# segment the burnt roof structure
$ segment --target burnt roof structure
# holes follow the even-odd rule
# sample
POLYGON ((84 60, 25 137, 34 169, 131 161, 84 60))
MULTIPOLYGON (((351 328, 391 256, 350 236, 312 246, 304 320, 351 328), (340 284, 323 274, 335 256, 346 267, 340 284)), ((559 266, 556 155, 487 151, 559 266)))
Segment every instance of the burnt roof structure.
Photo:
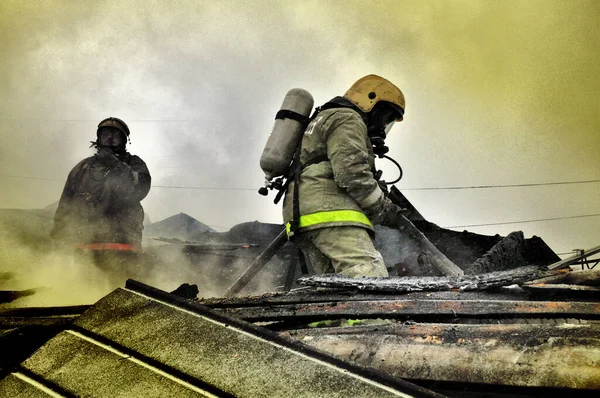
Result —
MULTIPOLYGON (((427 291, 408 293, 365 292, 345 288, 327 289, 305 288, 293 291, 246 297, 187 299, 129 280, 125 288, 119 288, 91 306, 52 308, 20 308, 0 311, 0 346, 4 354, 0 362, 0 396, 41 396, 49 392, 54 396, 254 396, 395 396, 474 396, 519 397, 547 395, 592 396, 600 389, 597 373, 600 360, 600 289, 590 290, 582 297, 576 290, 532 291, 513 286, 481 291, 427 291)), ((587 286, 599 283, 598 271, 583 271, 578 274, 594 274, 587 286)), ((579 279, 576 273, 563 273, 563 278, 579 279)))
POLYGON ((113 397, 117 396, 138 397, 154 396, 159 397, 203 396, 210 397, 284 397, 291 396, 314 397, 328 396, 335 397, 437 397, 436 393, 373 369, 345 361, 289 338, 241 320, 229 317, 198 304, 130 280, 125 289, 118 289, 89 308, 20 364, 4 374, 0 384, 0 395, 4 397, 39 396, 71 397, 78 396, 113 397))
MULTIPOLYGON (((599 246, 562 261, 539 237, 526 238, 518 230, 505 237, 446 230, 426 221, 399 191, 392 189, 391 194, 397 204, 408 209, 406 219, 414 228, 411 238, 394 229, 377 226, 376 246, 382 253, 392 277, 351 279, 338 276, 301 274, 297 248, 282 238, 282 225, 255 222, 240 224, 227 233, 201 232, 193 242, 173 235, 159 237, 163 244, 147 247, 147 267, 164 270, 186 282, 170 294, 132 280, 93 305, 49 308, 17 308, 0 311, 0 396, 270 396, 457 396, 530 397, 543 395, 596 396, 600 386, 600 271, 595 270, 599 246), (446 275, 431 255, 450 261, 461 273, 446 275), (228 297, 197 298, 215 286, 228 297)), ((4 291, 7 300, 15 300, 36 291, 4 291)), ((0 280, 10 280, 11 275, 0 274, 0 280)))

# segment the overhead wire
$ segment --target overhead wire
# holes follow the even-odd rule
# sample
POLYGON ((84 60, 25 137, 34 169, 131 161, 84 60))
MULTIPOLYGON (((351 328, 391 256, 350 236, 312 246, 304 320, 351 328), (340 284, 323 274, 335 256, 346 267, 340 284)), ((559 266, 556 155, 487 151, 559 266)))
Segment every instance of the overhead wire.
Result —
MULTIPOLYGON (((492 188, 521 187, 552 185, 581 184, 588 183, 595 183, 600 182, 600 180, 587 180, 583 181, 569 181, 545 183, 527 184, 491 185, 470 186, 458 187, 402 188, 402 190, 433 190, 456 189, 469 189, 492 188)), ((580 218, 586 218, 600 216, 600 212, 596 214, 591 214, 560 217, 502 222, 473 224, 446 226, 443 228, 455 228, 478 227, 502 225, 518 224, 580 218)), ((233 191, 256 191, 256 188, 239 188, 217 187, 185 186, 171 185, 151 185, 152 188, 177 189, 206 190, 233 191)), ((40 177, 12 175, 6 174, 0 174, 0 176, 14 178, 54 181, 64 181, 61 179, 40 177)))
POLYGON ((464 225, 446 226, 443 228, 454 228, 475 227, 486 226, 503 225, 514 224, 531 223, 543 221, 548 221, 570 219, 592 217, 600 216, 600 212, 595 214, 579 215, 574 216, 558 217, 548 218, 529 220, 525 220, 505 222, 488 223, 464 225))
POLYGON ((255 188, 239 188, 217 187, 204 187, 184 186, 180 186, 160 185, 151 185, 152 188, 159 188, 176 189, 180 189, 203 190, 211 190, 234 191, 257 191, 257 189, 255 188))
POLYGON ((568 181, 555 182, 537 183, 515 184, 493 185, 482 185, 466 186, 444 187, 433 187, 411 188, 402 188, 403 191, 413 191, 418 190, 422 191, 433 190, 453 190, 476 189, 503 188, 518 187, 548 186, 557 185, 583 184, 592 183, 596 183, 600 182, 600 179, 596 180, 568 181))
MULTIPOLYGON (((32 118, 0 118, 1 121, 13 121, 36 122, 34 121, 42 122, 40 121, 47 122, 97 122, 97 119, 54 119, 32 118)), ((198 120, 192 119, 136 119, 132 120, 128 119, 128 123, 141 123, 145 122, 158 123, 185 122, 195 122, 198 120)))
MULTIPOLYGON (((569 181, 555 182, 538 183, 516 184, 494 185, 454 186, 456 187, 431 187, 409 188, 402 188, 401 191, 414 191, 419 190, 423 191, 432 190, 452 190, 475 189, 500 188, 523 187, 544 186, 563 185, 578 184, 599 183, 600 179, 594 180, 569 181)), ((207 190, 226 190, 249 191, 253 191, 257 189, 253 188, 239 188, 217 187, 190 186, 168 185, 152 185, 152 187, 157 188, 182 189, 207 190)), ((0 174, 0 176, 5 177, 57 181, 63 181, 63 179, 49 178, 29 176, 24 176, 4 174, 0 174)))

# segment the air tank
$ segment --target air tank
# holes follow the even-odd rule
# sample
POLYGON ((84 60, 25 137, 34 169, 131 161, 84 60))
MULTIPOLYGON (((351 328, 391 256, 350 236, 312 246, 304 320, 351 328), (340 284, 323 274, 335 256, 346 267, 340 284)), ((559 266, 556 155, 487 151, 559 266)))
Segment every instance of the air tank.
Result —
POLYGON ((273 128, 262 153, 260 160, 260 167, 264 171, 266 180, 269 181, 276 177, 286 174, 292 161, 297 148, 305 130, 314 102, 312 95, 304 89, 295 88, 288 91, 278 112, 276 118, 273 128))

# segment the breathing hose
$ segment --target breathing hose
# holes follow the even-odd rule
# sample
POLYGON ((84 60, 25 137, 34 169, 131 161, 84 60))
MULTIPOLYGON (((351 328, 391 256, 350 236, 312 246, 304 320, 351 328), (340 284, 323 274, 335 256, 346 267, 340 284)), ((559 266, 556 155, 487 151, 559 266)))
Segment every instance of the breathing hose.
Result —
POLYGON ((386 185, 392 185, 400 181, 403 176, 403 171, 400 165, 397 161, 390 157, 386 155, 385 155, 380 156, 389 160, 396 165, 399 171, 399 176, 395 180, 391 182, 383 181, 386 185))

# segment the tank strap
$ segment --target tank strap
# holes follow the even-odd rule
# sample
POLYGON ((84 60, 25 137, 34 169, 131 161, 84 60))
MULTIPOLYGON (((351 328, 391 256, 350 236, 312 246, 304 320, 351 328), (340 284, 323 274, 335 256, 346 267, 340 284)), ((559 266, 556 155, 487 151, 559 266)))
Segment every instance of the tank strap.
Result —
MULTIPOLYGON (((300 162, 300 158, 302 147, 302 139, 301 139, 295 153, 290 172, 285 183, 275 199, 275 203, 278 203, 282 195, 288 190, 290 181, 294 180, 293 205, 293 214, 292 219, 290 222, 290 234, 288 234, 288 239, 293 240, 294 234, 299 232, 300 213, 299 194, 299 181, 300 175, 305 168, 313 164, 328 160, 327 155, 321 155, 314 158, 303 164, 300 162)), ((277 113, 276 118, 280 118, 289 117, 299 121, 307 125, 322 111, 321 107, 316 107, 310 118, 305 118, 304 116, 288 110, 281 110, 277 113), (298 116, 306 119, 306 121, 298 120, 298 116)))
POLYGON ((286 176, 286 180, 282 187, 277 194, 274 200, 274 204, 278 204, 283 195, 288 191, 289 185, 292 180, 295 180, 295 176, 303 172, 308 166, 319 163, 329 160, 326 154, 316 156, 316 157, 301 165, 299 172, 294 168, 292 168, 292 172, 286 176))
POLYGON ((304 164, 302 166, 301 171, 304 171, 308 166, 326 161, 330 160, 329 159, 326 154, 322 154, 324 155, 320 155, 313 158, 304 164))
POLYGON ((295 120, 302 124, 302 125, 307 126, 310 120, 310 118, 308 117, 293 111, 282 109, 284 110, 279 110, 276 114, 275 119, 285 119, 287 118, 295 120))

